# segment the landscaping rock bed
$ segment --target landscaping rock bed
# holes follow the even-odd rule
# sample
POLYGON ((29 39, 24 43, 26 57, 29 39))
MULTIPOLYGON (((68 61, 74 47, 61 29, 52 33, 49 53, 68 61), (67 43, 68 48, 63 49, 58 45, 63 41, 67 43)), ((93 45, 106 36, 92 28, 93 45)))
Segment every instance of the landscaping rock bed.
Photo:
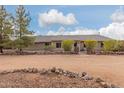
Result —
POLYGON ((0 87, 35 87, 54 88, 58 87, 59 88, 75 87, 80 88, 86 87, 93 88, 114 88, 118 87, 113 84, 109 84, 111 83, 106 82, 100 78, 95 78, 87 74, 86 72, 78 73, 73 72, 61 69, 62 68, 58 68, 52 67, 54 68, 46 69, 38 69, 34 68, 22 69, 18 69, 7 71, 1 71, 0 74, 0 87))
POLYGON ((123 50, 122 52, 115 52, 109 51, 111 52, 105 52, 101 51, 101 52, 95 54, 100 55, 124 55, 124 54, 123 50))
POLYGON ((70 54, 68 55, 73 54, 78 54, 78 53, 67 51, 68 52, 56 51, 24 51, 20 53, 19 51, 13 52, 8 51, 10 52, 5 52, 1 54, 0 55, 59 55, 57 54, 66 55, 70 54))

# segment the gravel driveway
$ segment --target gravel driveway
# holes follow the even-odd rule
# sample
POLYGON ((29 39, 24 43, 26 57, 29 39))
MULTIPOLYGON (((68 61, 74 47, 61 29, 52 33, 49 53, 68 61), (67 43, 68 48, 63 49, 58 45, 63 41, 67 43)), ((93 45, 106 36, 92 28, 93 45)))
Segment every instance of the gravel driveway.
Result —
POLYGON ((121 87, 124 87, 124 56, 115 56, 97 55, 27 55, 25 56, 0 56, 0 70, 6 70, 13 69, 26 68, 30 67, 41 68, 45 68, 58 67, 63 68, 63 69, 72 71, 77 72, 83 72, 85 71, 91 75, 96 77, 100 77, 104 79, 109 82, 111 82, 121 87))

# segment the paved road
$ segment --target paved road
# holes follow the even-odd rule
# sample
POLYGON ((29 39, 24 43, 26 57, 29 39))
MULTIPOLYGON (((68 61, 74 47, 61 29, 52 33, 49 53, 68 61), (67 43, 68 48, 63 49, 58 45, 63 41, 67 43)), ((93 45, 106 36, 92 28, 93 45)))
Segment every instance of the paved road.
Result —
POLYGON ((81 72, 85 71, 89 73, 91 75, 103 78, 104 79, 109 82, 111 82, 119 86, 124 87, 124 56, 116 56, 94 55, 28 55, 26 56, 0 56, 0 70, 14 69, 25 68, 31 67, 42 68, 60 67, 64 69, 77 72, 81 72))

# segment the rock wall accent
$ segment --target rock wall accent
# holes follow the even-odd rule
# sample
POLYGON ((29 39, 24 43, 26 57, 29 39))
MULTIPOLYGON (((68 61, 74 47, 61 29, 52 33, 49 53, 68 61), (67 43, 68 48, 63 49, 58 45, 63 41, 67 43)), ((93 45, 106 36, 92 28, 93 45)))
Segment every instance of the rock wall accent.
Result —
POLYGON ((31 68, 21 69, 8 70, 6 71, 1 71, 0 74, 1 75, 7 74, 20 72, 25 73, 39 73, 40 75, 49 74, 47 75, 51 74, 62 75, 66 76, 70 78, 78 78, 82 80, 88 81, 89 80, 93 80, 97 83, 101 85, 102 87, 107 88, 119 88, 119 87, 113 84, 106 82, 102 79, 100 78, 95 78, 89 75, 85 72, 79 73, 72 72, 67 70, 64 70, 60 68, 53 67, 49 69, 42 68, 44 69, 31 68))

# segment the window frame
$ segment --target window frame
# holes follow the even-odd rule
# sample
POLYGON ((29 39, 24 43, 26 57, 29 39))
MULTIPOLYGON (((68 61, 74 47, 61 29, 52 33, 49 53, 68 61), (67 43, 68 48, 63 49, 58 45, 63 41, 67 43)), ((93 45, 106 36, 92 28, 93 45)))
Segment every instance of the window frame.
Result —
POLYGON ((61 48, 62 46, 61 42, 56 42, 56 48, 61 48))

